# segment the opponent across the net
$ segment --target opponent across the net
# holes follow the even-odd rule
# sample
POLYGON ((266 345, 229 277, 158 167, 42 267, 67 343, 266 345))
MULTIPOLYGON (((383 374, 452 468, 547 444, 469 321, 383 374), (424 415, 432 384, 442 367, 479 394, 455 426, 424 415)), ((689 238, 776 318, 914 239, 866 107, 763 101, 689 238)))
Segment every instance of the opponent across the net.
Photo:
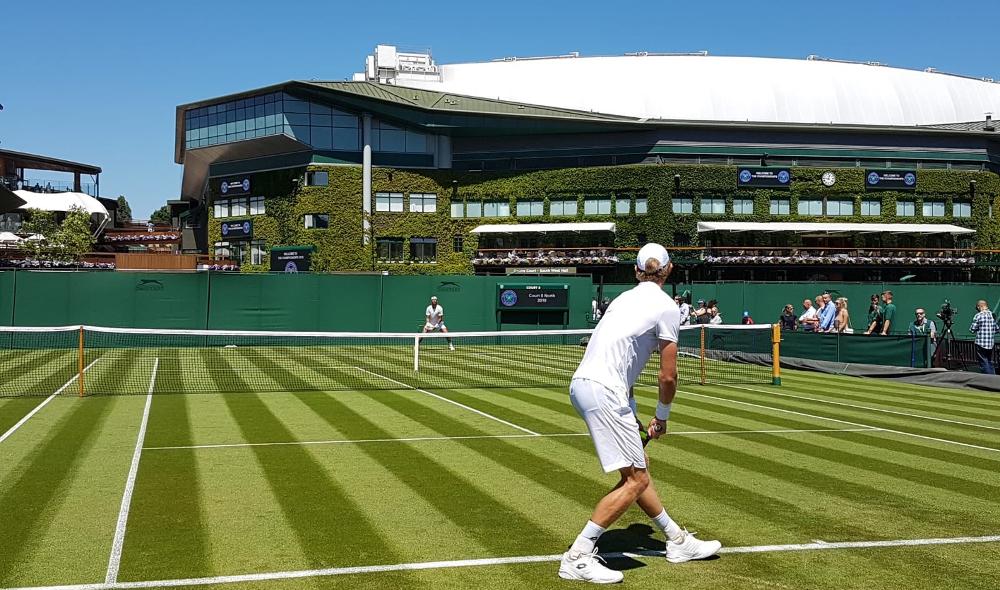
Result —
MULTIPOLYGON (((92 395, 146 394, 150 387, 148 366, 158 363, 153 393, 181 393, 364 390, 420 388, 453 389, 465 388, 502 389, 522 387, 566 387, 583 354, 582 343, 592 330, 564 330, 427 333, 352 333, 134 329, 81 326, 49 328, 0 327, 0 396, 48 395, 72 379, 74 385, 65 389, 65 394, 92 395)), ((684 382, 770 383, 777 379, 777 346, 770 326, 694 326, 681 330, 680 377, 684 382)), ((655 360, 649 364, 639 382, 654 384, 658 368, 655 360)))

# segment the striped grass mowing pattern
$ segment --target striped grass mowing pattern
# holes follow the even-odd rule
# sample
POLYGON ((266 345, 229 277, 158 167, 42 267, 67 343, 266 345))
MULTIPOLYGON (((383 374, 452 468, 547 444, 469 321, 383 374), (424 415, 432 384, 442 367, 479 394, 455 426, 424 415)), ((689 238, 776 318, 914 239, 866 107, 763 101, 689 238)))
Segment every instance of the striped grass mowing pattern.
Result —
MULTIPOLYGON (((443 355, 434 370, 441 387, 427 389, 437 398, 386 380, 412 385, 405 351, 392 352, 399 368, 361 378, 342 357, 323 363, 289 354, 281 359, 250 349, 213 349, 192 358, 188 351, 161 349, 156 391, 248 390, 255 393, 155 396, 130 512, 119 577, 120 582, 530 555, 547 556, 562 552, 588 517, 593 504, 617 479, 600 471, 588 436, 546 436, 580 433, 584 427, 567 400, 566 387, 452 388, 472 360, 468 354, 443 355), (365 378, 382 390, 312 391, 329 382, 356 382, 365 378), (382 442, 349 444, 279 444, 322 440, 382 442)), ((994 535, 1000 533, 1000 453, 955 443, 1000 449, 1000 409, 1000 399, 983 394, 786 371, 782 386, 682 386, 671 417, 671 434, 649 446, 652 478, 675 520, 729 546, 994 535)), ((141 409, 140 398, 57 399, 0 446, 0 487, 0 587, 102 581, 141 409), (77 495, 98 447, 109 467, 91 486, 103 493, 66 498, 69 489, 77 495), (74 506, 86 528, 69 530, 67 506, 74 506), (81 574, 74 577, 57 555, 73 554, 81 574), (92 540, 84 553, 62 544, 88 535, 92 540)), ((787 554, 725 554, 720 560, 672 567, 650 557, 616 559, 631 583, 708 587, 937 588, 943 580, 955 588, 985 587, 1000 576, 1000 544, 989 542, 963 546, 874 547, 787 554)), ((447 571, 374 571, 308 581, 316 588, 548 588, 556 583, 554 563, 505 563, 447 571)), ((633 509, 600 541, 605 552, 663 549, 641 512, 633 509)), ((568 383, 578 350, 554 351, 532 367, 506 366, 509 379, 528 369, 568 383)), ((92 384, 113 390, 117 374, 143 372, 143 364, 128 355, 110 355, 95 366, 92 384)), ((264 578, 219 586, 230 588, 297 588, 307 582, 264 578)), ((19 399, 0 400, 0 426, 31 409, 19 399)), ((637 388, 639 412, 648 418, 655 403, 655 389, 637 388)), ((58 358, 38 359, 38 383, 47 383, 58 358)))

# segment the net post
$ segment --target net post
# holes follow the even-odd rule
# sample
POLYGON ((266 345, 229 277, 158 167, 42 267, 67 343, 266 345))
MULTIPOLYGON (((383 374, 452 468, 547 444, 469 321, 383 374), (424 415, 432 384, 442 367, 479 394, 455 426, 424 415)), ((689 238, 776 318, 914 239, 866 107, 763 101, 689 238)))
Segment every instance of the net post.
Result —
POLYGON ((781 385, 780 368, 780 343, 781 339, 780 324, 772 324, 772 385, 781 385))
POLYGON ((706 339, 706 329, 703 324, 700 330, 700 361, 701 367, 700 382, 701 386, 706 384, 706 349, 705 345, 706 339))
POLYGON ((78 338, 78 376, 77 376, 79 387, 79 397, 84 397, 85 390, 84 385, 84 329, 82 324, 79 329, 78 338))
POLYGON ((413 368, 414 372, 419 372, 419 355, 420 335, 414 337, 413 360, 413 368))

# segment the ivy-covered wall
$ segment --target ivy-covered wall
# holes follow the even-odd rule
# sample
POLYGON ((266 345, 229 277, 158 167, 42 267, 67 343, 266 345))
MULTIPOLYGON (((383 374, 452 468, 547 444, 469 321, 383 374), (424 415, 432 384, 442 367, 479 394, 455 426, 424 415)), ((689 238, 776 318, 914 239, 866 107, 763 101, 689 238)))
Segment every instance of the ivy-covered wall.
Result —
MULTIPOLYGON (((636 247, 639 236, 668 245, 700 243, 695 224, 700 220, 737 221, 792 221, 950 223, 976 229, 975 248, 1000 250, 1000 223, 989 213, 1000 195, 1000 178, 995 173, 928 169, 917 170, 917 191, 864 191, 864 169, 835 168, 837 183, 828 188, 819 180, 826 168, 793 168, 790 189, 736 189, 736 166, 706 165, 638 165, 517 172, 468 172, 375 168, 372 191, 404 193, 404 212, 372 212, 372 236, 404 238, 404 262, 391 264, 374 261, 372 245, 364 245, 360 166, 312 166, 329 173, 329 186, 303 186, 305 169, 253 175, 254 194, 266 195, 266 215, 253 216, 255 237, 271 245, 316 245, 312 266, 315 271, 388 270, 395 274, 443 274, 472 272, 471 259, 479 243, 470 230, 479 224, 554 221, 615 221, 617 247, 636 247), (647 215, 585 215, 583 199, 628 194, 648 197, 647 215), (516 217, 517 200, 544 200, 548 212, 550 199, 577 198, 579 212, 574 218, 516 217), (450 203, 469 200, 508 201, 511 217, 451 218, 450 203), (798 199, 817 198, 854 201, 856 215, 829 217, 797 216, 798 199), (410 260, 410 237, 437 237, 437 262, 421 263, 410 260), (409 193, 433 193, 438 195, 436 213, 409 212, 409 193), (970 201, 970 184, 976 181, 971 218, 952 218, 952 201, 970 201), (701 215, 699 208, 701 198, 725 198, 726 214, 701 215), (329 229, 305 230, 302 217, 315 212, 330 215, 329 229), (923 200, 945 200, 945 217, 922 218, 923 200), (860 200, 881 199, 881 217, 860 216, 860 200), (733 215, 733 198, 753 198, 753 215, 733 215), (771 198, 789 199, 789 215, 772 216, 768 213, 771 198), (693 214, 673 214, 673 197, 693 198, 693 214), (896 217, 896 200, 915 200, 915 217, 896 217), (454 252, 453 237, 464 236, 462 252, 454 252)), ((796 245, 799 237, 774 234, 738 234, 749 245, 796 245)), ((210 244, 220 240, 219 221, 212 218, 209 229, 210 244)), ((266 270, 267 264, 256 266, 243 263, 244 271, 266 270)), ((894 238, 886 237, 880 245, 894 246, 894 238)), ((856 245, 864 245, 865 235, 858 235, 856 245)), ((924 239, 916 236, 915 247, 924 239)))

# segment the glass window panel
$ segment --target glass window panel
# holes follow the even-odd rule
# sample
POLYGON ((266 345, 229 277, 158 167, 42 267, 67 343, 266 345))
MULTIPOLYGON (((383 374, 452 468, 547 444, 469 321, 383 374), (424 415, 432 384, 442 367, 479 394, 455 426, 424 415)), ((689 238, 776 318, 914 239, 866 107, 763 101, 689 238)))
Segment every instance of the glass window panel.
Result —
POLYGON ((329 115, 317 114, 313 114, 309 116, 311 125, 316 126, 332 126, 332 117, 329 115))
POLYGON ((770 199, 769 212, 772 215, 788 215, 790 212, 790 203, 789 199, 770 199))
POLYGON ((908 217, 915 216, 915 203, 912 201, 897 201, 896 206, 896 216, 904 216, 908 217))
POLYGON ((585 199, 584 204, 584 215, 594 215, 598 214, 598 201, 595 199, 585 199))
POLYGON ((483 210, 483 217, 498 217, 498 202, 485 202, 483 210))
POLYGON ((286 98, 283 103, 283 112, 288 113, 302 113, 309 114, 309 103, 296 99, 286 98))
POLYGON ((253 104, 258 105, 263 105, 264 103, 264 97, 263 95, 259 95, 252 98, 253 102, 253 104))
POLYGON ((850 216, 854 214, 853 201, 843 200, 833 200, 827 202, 827 215, 832 216, 850 216))
POLYGON ((257 128, 254 132, 254 136, 257 137, 262 137, 269 134, 267 130, 263 128, 257 128))
POLYGON ((700 212, 703 214, 725 214, 725 200, 717 198, 702 198, 700 206, 700 212))
POLYGON ((925 201, 923 204, 923 217, 944 217, 945 203, 942 201, 925 201))
POLYGON ((231 123, 236 121, 236 115, 235 110, 230 110, 225 113, 225 120, 227 123, 231 123))
POLYGON ((263 240, 253 240, 251 243, 251 264, 259 265, 264 263, 265 253, 264 244, 263 240))
POLYGON ((437 196, 436 194, 410 193, 410 212, 416 212, 431 213, 436 212, 437 196))
POLYGON ((466 216, 469 217, 482 217, 482 203, 479 201, 471 201, 467 203, 466 216))
POLYGON ((327 171, 310 171, 306 173, 307 186, 328 186, 329 182, 329 175, 327 171))
POLYGON ((335 127, 333 130, 333 145, 334 149, 356 151, 360 149, 359 129, 355 128, 349 128, 335 127))
MULTIPOLYGON (((261 117, 265 115, 265 107, 263 104, 259 104, 254 107, 252 112, 254 117, 261 117)), ((247 109, 249 117, 251 112, 250 109, 247 109)))
POLYGON ((676 214, 688 214, 693 213, 693 199, 689 197, 678 197, 672 199, 672 211, 676 214))
POLYGON ((304 216, 304 227, 308 229, 327 229, 329 226, 329 214, 308 214, 304 216))
POLYGON ((297 140, 309 144, 311 139, 310 134, 310 127, 306 125, 304 126, 287 126, 285 127, 289 134, 297 140))
POLYGON ((388 212, 390 209, 390 201, 388 193, 376 193, 376 212, 388 212))
POLYGON ((437 242, 436 238, 411 238, 410 243, 411 257, 414 261, 423 262, 432 262, 436 261, 436 250, 437 242))
POLYGON ((451 218, 461 218, 465 216, 464 203, 458 202, 452 202, 450 206, 451 210, 451 218))
POLYGON ((615 200, 615 213, 618 215, 626 215, 630 213, 631 207, 631 201, 627 198, 619 198, 615 200))
POLYGON ((403 204, 404 198, 403 193, 389 193, 390 203, 390 212, 404 212, 403 204))
POLYGON ((753 199, 733 199, 733 210, 734 214, 745 215, 753 214, 753 199))
POLYGON ((274 115, 276 111, 274 102, 270 102, 265 104, 264 115, 267 116, 274 115))
POLYGON ((357 128, 360 126, 358 117, 354 116, 339 115, 335 115, 332 117, 333 121, 333 125, 337 127, 357 128))
POLYGON ((310 122, 310 116, 307 114, 289 113, 285 115, 287 123, 293 125, 308 125, 310 122))
POLYGON ((248 123, 248 129, 253 128, 260 128, 265 126, 265 117, 261 116, 262 117, 256 117, 252 120, 248 120, 247 125, 248 123))
POLYGON ((863 200, 861 204, 861 216, 881 216, 881 202, 876 200, 863 200))
POLYGON ((310 112, 315 115, 317 114, 322 115, 331 115, 331 107, 314 103, 310 103, 310 112))
POLYGON ((577 213, 577 201, 573 200, 563 200, 559 201, 551 201, 551 215, 560 216, 575 216, 577 213))
POLYGON ((333 145, 332 140, 332 129, 328 127, 317 127, 313 126, 311 129, 311 139, 310 144, 317 149, 332 149, 333 145))
POLYGON ((266 212, 264 200, 264 196, 255 196, 250 198, 250 215, 260 215, 266 212))
POLYGON ((521 201, 517 202, 516 209, 517 215, 526 217, 529 216, 540 216, 543 214, 544 202, 539 200, 533 200, 531 201, 521 201))
POLYGON ((425 135, 411 131, 406 131, 405 134, 406 147, 406 152, 411 153, 427 153, 427 138, 425 135))
POLYGON ((233 123, 227 123, 226 126, 225 130, 227 134, 237 133, 236 124, 235 122, 233 123))
POLYGON ((403 261, 403 242, 402 238, 379 238, 376 241, 378 259, 382 261, 403 261))
POLYGON ((378 132, 379 138, 379 151, 386 152, 403 152, 405 149, 405 133, 401 130, 391 131, 383 129, 378 132))
POLYGON ((647 214, 648 210, 648 198, 644 197, 636 198, 635 205, 635 213, 638 215, 643 215, 647 214))
POLYGON ((808 215, 817 216, 823 214, 823 201, 814 199, 800 199, 798 202, 798 215, 808 215))
POLYGON ((957 218, 966 218, 971 217, 971 203, 963 202, 953 202, 953 216, 957 218))

